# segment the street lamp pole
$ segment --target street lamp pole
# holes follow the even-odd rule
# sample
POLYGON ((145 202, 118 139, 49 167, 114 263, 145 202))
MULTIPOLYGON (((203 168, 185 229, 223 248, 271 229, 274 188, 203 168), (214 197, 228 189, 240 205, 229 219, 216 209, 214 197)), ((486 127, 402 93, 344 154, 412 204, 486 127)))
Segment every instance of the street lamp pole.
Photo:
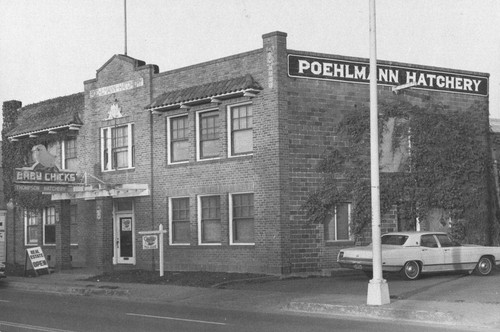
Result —
POLYGON ((382 270, 381 233, 380 199, 379 176, 379 161, 378 104, 376 50, 376 29, 375 0, 370 0, 370 134, 371 168, 371 193, 372 215, 372 241, 373 263, 373 279, 369 280, 367 299, 367 305, 381 305, 390 303, 388 283, 383 279, 382 270))

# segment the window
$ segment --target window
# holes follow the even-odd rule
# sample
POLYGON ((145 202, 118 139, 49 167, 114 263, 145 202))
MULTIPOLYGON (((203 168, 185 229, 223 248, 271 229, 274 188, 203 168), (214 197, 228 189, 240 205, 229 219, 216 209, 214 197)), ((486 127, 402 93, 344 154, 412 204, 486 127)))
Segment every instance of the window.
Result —
POLYGON ((38 232, 40 221, 40 215, 38 211, 32 211, 24 210, 25 235, 25 245, 38 245, 38 232))
POLYGON ((101 153, 102 171, 108 171, 121 169, 134 168, 134 124, 129 124, 124 126, 110 127, 101 129, 101 153))
POLYGON ((199 196, 199 211, 198 215, 199 221, 199 244, 220 244, 221 240, 221 227, 220 204, 220 196, 199 196))
POLYGON ((78 245, 78 231, 77 210, 77 205, 73 203, 70 207, 70 244, 73 245, 78 245))
POLYGON ((170 230, 169 234, 170 240, 170 244, 190 244, 190 228, 189 205, 189 198, 170 198, 169 207, 169 212, 170 230))
POLYGON ((62 169, 69 169, 76 170, 77 166, 76 163, 77 159, 76 142, 76 138, 73 138, 65 140, 62 143, 62 151, 61 155, 62 165, 62 169))
POLYGON ((216 111, 202 112, 198 113, 197 122, 198 141, 197 142, 198 159, 206 159, 215 158, 219 157, 220 152, 219 131, 219 110, 214 110, 216 111))
POLYGON ((186 114, 185 116, 173 117, 167 118, 167 125, 169 129, 168 140, 168 146, 170 150, 168 156, 168 163, 184 162, 189 160, 189 143, 188 138, 189 136, 188 117, 186 114))
POLYGON ((56 245, 56 224, 55 226, 56 218, 55 207, 48 207, 43 209, 43 245, 56 245))
POLYGON ((230 195, 230 244, 254 244, 254 195, 250 193, 244 194, 234 194, 230 195))
POLYGON ((252 105, 246 104, 248 105, 241 105, 230 107, 228 114, 229 114, 228 122, 230 126, 229 134, 230 136, 228 140, 230 146, 229 148, 230 156, 234 156, 252 153, 253 149, 253 116, 252 105))
POLYGON ((335 206, 331 217, 324 221, 324 233, 326 241, 332 241, 351 240, 350 228, 351 210, 351 203, 340 203, 335 206))
POLYGON ((420 245, 424 247, 433 248, 438 248, 438 245, 434 236, 432 235, 422 235, 421 238, 420 245))

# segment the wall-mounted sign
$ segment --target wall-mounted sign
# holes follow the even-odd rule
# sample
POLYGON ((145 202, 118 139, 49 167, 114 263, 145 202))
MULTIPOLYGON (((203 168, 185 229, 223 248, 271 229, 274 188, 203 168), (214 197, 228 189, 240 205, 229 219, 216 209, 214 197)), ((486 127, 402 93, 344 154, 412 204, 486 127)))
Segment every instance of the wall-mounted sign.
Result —
MULTIPOLYGON (((426 70, 409 67, 384 65, 377 65, 378 80, 378 84, 387 85, 401 85, 411 83, 417 83, 414 88, 488 96, 488 77, 469 75, 451 72, 426 70)), ((369 62, 350 61, 332 58, 323 58, 289 54, 288 57, 288 73, 290 77, 299 77, 324 80, 342 81, 358 83, 369 83, 369 62)))
POLYGON ((27 168, 19 168, 15 170, 15 183, 51 183, 68 184, 72 184, 77 182, 77 173, 64 171, 54 172, 38 171, 27 168))
POLYGON ((99 88, 98 89, 90 90, 90 98, 98 97, 107 95, 119 92, 133 89, 144 85, 144 81, 142 77, 137 79, 128 81, 112 85, 99 88))

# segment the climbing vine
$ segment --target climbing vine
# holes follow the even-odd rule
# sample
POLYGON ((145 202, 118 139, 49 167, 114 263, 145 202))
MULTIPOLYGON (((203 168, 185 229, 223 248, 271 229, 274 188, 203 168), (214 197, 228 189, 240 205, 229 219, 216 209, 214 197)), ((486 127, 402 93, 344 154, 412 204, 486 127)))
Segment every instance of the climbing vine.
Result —
MULTIPOLYGON (((487 141, 488 129, 485 123, 478 123, 478 114, 487 114, 484 104, 476 104, 467 112, 453 110, 446 106, 437 104, 420 107, 401 101, 393 101, 379 105, 379 125, 381 145, 385 143, 389 120, 393 119, 391 143, 393 153, 399 149, 407 152, 398 169, 390 171, 380 170, 380 202, 382 215, 397 207, 401 227, 408 230, 415 229, 416 220, 425 221, 432 209, 444 210, 443 225, 451 219, 450 233, 456 240, 486 243, 492 242, 489 236, 491 224, 489 194, 492 189, 489 179, 491 173, 491 157, 487 141)), ((317 169, 324 178, 323 185, 309 197, 303 207, 310 222, 321 223, 326 219, 337 202, 352 201, 351 220, 351 232, 358 237, 371 223, 371 214, 369 130, 369 108, 355 108, 340 121, 336 129, 338 134, 346 139, 346 146, 334 148, 326 154, 317 169)))
MULTIPOLYGON (((18 105, 13 104, 11 108, 9 105, 3 107, 3 114, 4 118, 2 136, 3 180, 4 178, 4 195, 7 202, 11 200, 18 206, 26 209, 33 210, 40 209, 50 204, 50 195, 44 195, 40 193, 32 192, 16 191, 14 187, 14 170, 18 168, 31 166, 30 161, 31 150, 34 145, 42 144, 47 147, 68 138, 70 133, 64 132, 32 138, 26 138, 18 141, 12 142, 8 140, 7 135, 11 129, 15 127, 16 121, 19 114, 18 105)), ((57 114, 45 114, 45 116, 57 116, 57 114)))

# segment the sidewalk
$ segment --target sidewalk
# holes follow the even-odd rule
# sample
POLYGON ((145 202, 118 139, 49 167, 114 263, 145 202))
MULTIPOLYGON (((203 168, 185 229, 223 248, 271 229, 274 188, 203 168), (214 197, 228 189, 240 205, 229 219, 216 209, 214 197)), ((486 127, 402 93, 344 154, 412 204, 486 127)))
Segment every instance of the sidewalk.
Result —
MULTIPOLYGON (((437 324, 480 330, 500 330, 500 303, 499 286, 493 291, 484 290, 486 295, 481 294, 480 299, 463 295, 467 300, 459 300, 451 295, 445 298, 420 300, 418 296, 413 296, 417 299, 402 299, 397 297, 400 290, 391 291, 391 303, 383 306, 366 306, 366 295, 362 295, 364 290, 358 290, 355 295, 349 291, 342 292, 332 288, 332 278, 298 278, 291 280, 282 280, 248 286, 243 283, 232 285, 227 285, 227 289, 187 287, 168 285, 157 285, 91 282, 84 280, 94 275, 88 271, 73 271, 68 273, 63 272, 31 278, 17 277, 9 277, 1 282, 9 288, 28 291, 60 293, 87 296, 110 296, 116 299, 150 302, 175 303, 180 305, 197 306, 206 306, 249 311, 332 315, 360 319, 380 319, 437 324)), ((344 278, 348 284, 350 277, 348 271, 332 271, 332 277, 344 278)), ((500 278, 500 273, 497 273, 496 279, 489 282, 494 283, 500 278)))

